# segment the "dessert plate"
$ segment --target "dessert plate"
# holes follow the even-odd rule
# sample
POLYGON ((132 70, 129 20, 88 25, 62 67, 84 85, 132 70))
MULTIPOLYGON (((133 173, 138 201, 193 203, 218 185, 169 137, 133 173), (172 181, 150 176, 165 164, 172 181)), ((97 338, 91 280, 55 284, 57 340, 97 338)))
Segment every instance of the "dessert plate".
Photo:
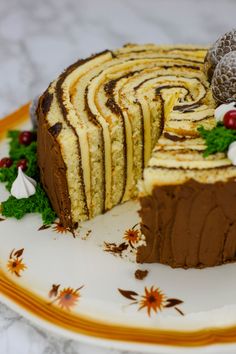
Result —
MULTIPOLYGON (((115 208, 109 212, 81 225, 78 231, 74 236, 57 222, 49 227, 42 224, 40 215, 30 215, 19 221, 0 217, 0 300, 38 325, 71 338, 108 347, 157 353, 232 353, 236 350, 236 285, 235 281, 236 263, 207 269, 175 269, 158 264, 136 264, 135 255, 138 244, 143 242, 139 227, 138 202, 132 201, 115 208)), ((5 137, 7 130, 14 128, 26 128, 30 126, 27 105, 0 122, 0 156, 7 155, 7 141, 5 137)), ((1 200, 8 196, 2 183, 0 189, 1 200)))

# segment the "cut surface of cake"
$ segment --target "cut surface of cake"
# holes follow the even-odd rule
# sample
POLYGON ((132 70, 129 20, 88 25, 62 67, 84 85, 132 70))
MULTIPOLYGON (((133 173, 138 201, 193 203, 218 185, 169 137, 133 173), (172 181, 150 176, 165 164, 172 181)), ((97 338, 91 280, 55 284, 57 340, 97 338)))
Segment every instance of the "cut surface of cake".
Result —
POLYGON ((75 229, 80 221, 87 220, 108 210, 118 204, 139 196, 141 204, 142 231, 146 238, 146 245, 139 248, 137 258, 138 262, 160 262, 176 267, 198 267, 211 266, 234 260, 236 251, 236 229, 235 216, 231 207, 236 201, 236 169, 224 153, 218 153, 207 157, 202 156, 206 146, 198 131, 199 125, 211 130, 216 125, 214 116, 215 102, 212 96, 210 84, 204 72, 204 60, 207 49, 195 46, 130 45, 114 51, 106 51, 77 62, 64 71, 49 87, 41 97, 37 108, 38 122, 38 162, 42 183, 54 208, 63 224, 71 229, 75 229))

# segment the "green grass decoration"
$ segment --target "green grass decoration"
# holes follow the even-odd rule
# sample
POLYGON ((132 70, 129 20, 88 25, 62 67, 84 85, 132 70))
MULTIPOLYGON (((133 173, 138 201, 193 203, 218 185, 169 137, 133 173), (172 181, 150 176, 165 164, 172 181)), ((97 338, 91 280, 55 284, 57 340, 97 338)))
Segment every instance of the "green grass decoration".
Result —
POLYGON ((217 124, 213 129, 209 130, 206 129, 202 126, 198 128, 198 132, 199 132, 201 137, 205 140, 206 145, 206 149, 203 154, 204 157, 208 157, 209 155, 214 154, 218 152, 227 152, 229 146, 232 142, 236 141, 236 130, 228 129, 221 123, 219 121, 217 124))
POLYGON ((21 219, 26 213, 40 213, 44 224, 51 224, 56 219, 56 215, 50 204, 49 200, 40 183, 39 178, 39 173, 37 165, 37 157, 36 155, 37 143, 33 142, 27 146, 19 143, 18 138, 21 131, 8 131, 9 143, 9 156, 13 161, 13 165, 9 168, 0 168, 0 182, 4 182, 8 191, 10 191, 13 183, 17 176, 17 162, 21 159, 27 159, 27 169, 25 172, 28 176, 33 178, 37 181, 36 192, 34 195, 28 198, 16 199, 15 197, 11 196, 5 201, 1 203, 1 212, 4 217, 14 217, 17 219, 21 219))

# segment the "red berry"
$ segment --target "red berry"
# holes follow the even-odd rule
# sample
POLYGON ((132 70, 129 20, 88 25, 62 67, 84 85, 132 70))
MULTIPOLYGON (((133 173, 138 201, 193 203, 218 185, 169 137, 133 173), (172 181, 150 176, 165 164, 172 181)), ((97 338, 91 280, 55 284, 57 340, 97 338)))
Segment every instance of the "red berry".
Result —
POLYGON ((26 145, 30 145, 35 139, 35 135, 32 132, 28 131, 24 131, 19 134, 19 143, 28 146, 26 145))
POLYGON ((0 168, 8 168, 12 166, 13 162, 13 161, 12 159, 8 157, 5 157, 1 159, 0 162, 0 168))
POLYGON ((22 159, 20 160, 19 160, 17 164, 17 168, 19 168, 19 167, 23 170, 21 171, 25 171, 27 169, 28 165, 28 161, 26 159, 22 159))
POLYGON ((229 111, 224 115, 223 122, 226 128, 231 129, 232 129, 236 130, 236 110, 231 110, 229 111))

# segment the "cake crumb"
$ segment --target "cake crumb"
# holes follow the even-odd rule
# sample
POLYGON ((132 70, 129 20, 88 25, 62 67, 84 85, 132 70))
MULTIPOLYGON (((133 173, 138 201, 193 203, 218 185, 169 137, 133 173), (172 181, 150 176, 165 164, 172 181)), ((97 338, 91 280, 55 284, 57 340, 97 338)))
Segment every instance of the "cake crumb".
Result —
POLYGON ((81 239, 83 240, 87 240, 90 236, 92 232, 92 230, 90 229, 85 233, 86 234, 82 236, 81 239))
POLYGON ((104 242, 104 251, 107 252, 108 252, 119 255, 120 256, 122 256, 123 251, 127 250, 128 246, 125 242, 124 242, 118 245, 114 243, 110 243, 104 242))
POLYGON ((136 279, 141 280, 143 280, 148 274, 148 270, 145 270, 137 269, 134 274, 136 279))

